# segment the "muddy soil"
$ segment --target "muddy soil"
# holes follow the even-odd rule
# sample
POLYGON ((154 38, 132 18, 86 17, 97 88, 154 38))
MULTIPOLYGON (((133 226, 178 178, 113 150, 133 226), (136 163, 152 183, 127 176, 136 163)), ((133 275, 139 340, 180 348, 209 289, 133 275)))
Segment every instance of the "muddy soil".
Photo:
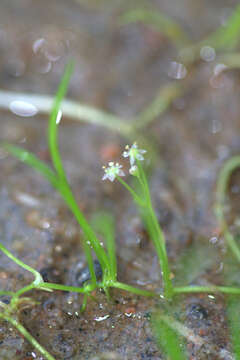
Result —
MULTIPOLYGON (((128 122, 149 104, 160 87, 174 81, 169 74, 170 62, 176 60, 177 52, 166 37, 141 24, 120 25, 120 15, 140 2, 114 1, 91 1, 77 0, 62 1, 0 0, 0 90, 49 95, 54 95, 65 65, 72 57, 76 63, 68 94, 69 99, 88 104, 122 117, 128 122)), ((152 172, 150 183, 154 205, 165 234, 172 272, 176 284, 224 284, 224 259, 226 252, 213 211, 216 178, 223 161, 240 152, 240 128, 239 71, 229 71, 220 79, 213 79, 213 63, 201 60, 187 69, 187 74, 179 83, 186 83, 185 90, 173 103, 166 112, 143 130, 141 135, 153 144, 156 152, 154 162, 147 158, 152 172), (193 260, 190 270, 187 266, 189 257, 193 260)), ((97 302, 89 300, 85 313, 80 313, 82 298, 70 293, 55 292, 51 294, 36 292, 29 294, 39 303, 32 308, 22 310, 18 318, 31 333, 57 360, 70 359, 114 359, 118 360, 160 359, 164 358, 154 340, 149 319, 153 311, 162 309, 161 301, 137 296, 114 290, 110 303, 102 292, 96 294, 97 302)), ((61 152, 65 169, 78 203, 88 218, 98 210, 106 209, 115 215, 119 280, 137 286, 158 291, 162 286, 157 257, 142 225, 134 204, 118 183, 102 182, 102 167, 107 161, 119 159, 123 148, 130 140, 117 132, 101 127, 63 118, 59 131, 61 152)), ((60 197, 47 182, 31 169, 1 151, 0 156, 0 241, 18 257, 41 272, 47 281, 74 285, 74 271, 79 264, 86 265, 81 246, 81 230, 60 197)), ((187 337, 188 359, 232 359, 226 315, 226 300, 223 296, 189 295, 175 300, 172 307, 177 318, 197 337, 187 337)), ((175 1, 156 0, 149 2, 153 7, 176 19, 194 39, 199 39, 218 26, 238 1, 175 1)), ((49 163, 46 137, 47 117, 37 114, 31 117, 18 116, 9 110, 0 110, 0 139, 23 146, 49 163)), ((0 322, 0 358, 6 360, 43 359, 8 323, 0 322)), ((0 289, 15 290, 31 282, 31 276, 0 253, 0 289)), ((239 197, 239 177, 235 176, 231 184, 235 197, 239 197)), ((231 220, 234 228, 238 210, 234 206, 231 220)), ((231 281, 236 285, 240 284, 236 276, 231 281)), ((7 297, 1 297, 1 301, 8 301, 7 297)))

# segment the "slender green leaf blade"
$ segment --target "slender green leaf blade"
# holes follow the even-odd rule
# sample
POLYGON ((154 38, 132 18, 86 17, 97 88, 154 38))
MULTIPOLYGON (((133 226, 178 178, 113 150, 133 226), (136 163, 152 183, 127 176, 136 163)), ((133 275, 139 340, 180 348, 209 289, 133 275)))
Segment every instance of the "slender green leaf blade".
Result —
POLYGON ((116 280, 117 274, 117 264, 116 255, 115 236, 115 232, 114 219, 112 215, 105 212, 102 212, 95 214, 94 218, 93 216, 92 224, 96 231, 103 235, 107 248, 109 263, 110 264, 112 280, 116 280))
POLYGON ((231 16, 229 18, 225 26, 220 27, 202 42, 204 44, 212 46, 216 49, 229 49, 231 50, 235 48, 239 42, 240 38, 239 36, 240 34, 240 5, 238 5, 231 16))
POLYGON ((139 9, 132 10, 128 12, 122 16, 122 23, 125 24, 132 23, 140 21, 151 26, 158 31, 162 32, 164 34, 178 47, 179 47, 190 42, 187 35, 179 24, 178 24, 171 18, 162 13, 151 10, 149 10, 138 8, 139 9))
POLYGON ((161 350, 167 355, 169 360, 186 360, 184 349, 180 341, 180 338, 175 330, 171 326, 167 321, 165 316, 158 315, 157 314, 152 321, 153 330, 155 334, 156 340, 161 350))
POLYGON ((66 66, 65 71, 56 94, 49 120, 48 133, 48 140, 49 148, 53 164, 59 177, 62 179, 66 178, 64 169, 62 163, 58 147, 58 120, 61 115, 60 111, 61 103, 67 91, 69 83, 73 70, 73 63, 71 62, 66 66))
POLYGON ((88 264, 89 270, 91 277, 92 283, 96 286, 97 281, 95 272, 94 267, 94 265, 93 260, 91 252, 91 248, 88 243, 86 239, 84 239, 83 244, 84 252, 85 252, 88 264))
POLYGON ((240 343, 239 339, 240 329, 240 320, 238 315, 240 311, 240 304, 239 299, 240 298, 231 296, 228 300, 227 305, 227 312, 231 335, 234 354, 235 356, 235 360, 240 360, 240 343))
POLYGON ((33 168, 42 174, 53 186, 58 188, 58 180, 55 174, 52 169, 43 162, 36 157, 35 155, 20 147, 6 143, 0 145, 9 153, 20 160, 21 161, 26 164, 33 168))

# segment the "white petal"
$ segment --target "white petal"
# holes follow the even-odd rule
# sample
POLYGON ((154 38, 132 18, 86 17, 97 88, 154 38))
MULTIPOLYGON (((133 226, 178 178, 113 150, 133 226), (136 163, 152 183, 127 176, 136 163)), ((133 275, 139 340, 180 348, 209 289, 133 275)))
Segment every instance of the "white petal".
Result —
POLYGON ((136 157, 137 159, 142 161, 143 159, 144 161, 144 157, 140 154, 136 154, 136 157))
POLYGON ((143 154, 147 152, 147 151, 143 149, 139 149, 139 153, 143 154))
POLYGON ((115 175, 113 174, 108 174, 108 178, 112 183, 115 179, 115 175))
POLYGON ((104 174, 102 178, 102 180, 106 180, 108 178, 108 174, 104 174))
POLYGON ((125 158, 129 156, 129 151, 124 151, 122 155, 124 156, 122 157, 126 157, 125 158))

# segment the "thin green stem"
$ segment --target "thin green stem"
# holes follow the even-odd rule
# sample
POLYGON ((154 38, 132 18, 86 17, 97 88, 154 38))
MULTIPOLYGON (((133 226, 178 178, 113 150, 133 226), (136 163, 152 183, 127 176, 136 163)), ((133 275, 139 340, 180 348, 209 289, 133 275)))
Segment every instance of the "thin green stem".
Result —
POLYGON ((240 156, 235 156, 228 160, 225 164, 221 170, 217 181, 216 192, 216 199, 215 212, 221 228, 224 234, 225 239, 227 244, 234 255, 240 263, 240 250, 233 236, 230 232, 228 228, 225 218, 224 211, 224 207, 227 189, 231 175, 236 169, 240 167, 240 156))
POLYGON ((81 293, 84 294, 88 292, 93 290, 93 288, 88 285, 86 287, 82 288, 71 286, 64 285, 52 283, 42 283, 38 285, 40 285, 40 289, 48 289, 64 291, 71 292, 81 293))
POLYGON ((15 293, 11 291, 6 291, 0 290, 0 295, 13 296, 15 293))
POLYGON ((108 258, 95 233, 80 210, 69 186, 64 186, 64 187, 60 189, 60 191, 65 201, 71 210, 82 229, 84 233, 86 238, 90 243, 94 250, 97 256, 103 270, 107 268, 109 271, 109 265, 108 258))
POLYGON ((164 285, 164 291, 165 295, 167 298, 171 298, 173 293, 173 289, 172 282, 170 278, 170 271, 169 267, 167 254, 165 246, 165 238, 163 233, 156 219, 155 214, 152 210, 151 208, 148 214, 147 210, 143 216, 145 220, 146 225, 158 256, 159 261, 162 272, 162 276, 164 285))
POLYGON ((220 292, 228 294, 236 295, 240 295, 240 288, 231 287, 221 286, 187 286, 183 287, 174 287, 173 292, 174 290, 174 294, 189 293, 218 293, 220 292))
POLYGON ((58 125, 57 120, 60 113, 60 107, 63 99, 67 91, 69 83, 73 70, 73 63, 71 62, 66 65, 64 73, 57 91, 52 109, 49 120, 48 131, 48 144, 51 156, 52 162, 58 175, 59 179, 66 180, 66 177, 58 147, 58 125))
POLYGON ((108 216, 108 221, 106 225, 105 223, 105 238, 107 249, 109 261, 111 268, 111 279, 115 281, 117 277, 117 264, 116 253, 115 234, 114 222, 113 218, 109 217, 108 216))
POLYGON ((126 291, 139 295, 149 297, 155 297, 160 295, 154 292, 137 288, 134 287, 130 285, 116 281, 117 282, 112 282, 110 286, 116 288, 121 289, 125 291, 126 291))
POLYGON ((23 325, 16 320, 16 319, 9 316, 3 313, 0 313, 0 318, 7 321, 13 325, 29 342, 31 345, 45 357, 45 359, 50 360, 55 360, 55 358, 41 345, 39 343, 23 326, 23 325))
POLYGON ((116 176, 117 180, 128 190, 137 204, 139 204, 139 205, 144 207, 145 205, 141 198, 138 195, 122 178, 118 176, 116 176))
POLYGON ((42 277, 39 272, 34 269, 28 265, 24 263, 20 260, 18 259, 11 253, 6 249, 2 243, 0 243, 0 250, 8 257, 12 260, 18 265, 26 270, 30 272, 34 275, 35 278, 34 283, 36 285, 43 281, 42 277))
POLYGON ((141 209, 141 213, 155 247, 159 260, 160 266, 162 271, 162 275, 164 284, 164 290, 166 298, 171 298, 173 293, 173 289, 172 282, 170 278, 170 270, 168 262, 168 258, 165 243, 165 237, 162 231, 155 214, 152 204, 151 196, 146 176, 140 161, 137 159, 137 165, 139 173, 139 177, 138 177, 142 190, 142 195, 145 199, 146 207, 141 209))
POLYGON ((95 272, 94 268, 93 257, 92 259, 91 249, 87 241, 84 241, 83 243, 84 251, 86 255, 88 266, 91 277, 92 284, 96 287, 97 281, 95 272))
POLYGON ((10 305, 12 309, 16 307, 18 303, 19 297, 25 293, 30 291, 36 288, 38 288, 38 285, 35 286, 34 283, 30 283, 32 284, 26 286, 22 288, 16 292, 14 294, 11 300, 10 305))
POLYGON ((88 295, 89 294, 84 294, 83 301, 81 306, 81 310, 79 311, 84 312, 85 310, 87 305, 88 295))

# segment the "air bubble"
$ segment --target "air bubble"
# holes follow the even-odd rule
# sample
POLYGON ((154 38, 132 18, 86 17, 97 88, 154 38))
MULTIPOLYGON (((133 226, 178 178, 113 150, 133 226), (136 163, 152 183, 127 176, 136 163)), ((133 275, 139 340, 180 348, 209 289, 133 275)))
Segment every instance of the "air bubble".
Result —
POLYGON ((215 49, 213 47, 207 46, 203 46, 200 51, 200 56, 204 61, 209 62, 213 61, 215 59, 216 55, 215 49))
POLYGON ((32 104, 26 101, 20 100, 15 100, 11 102, 9 106, 10 110, 15 114, 19 116, 28 117, 30 117, 36 115, 38 112, 38 110, 35 105, 32 104))
POLYGON ((187 73, 187 69, 186 68, 183 64, 179 63, 173 61, 173 62, 170 63, 170 66, 168 72, 168 76, 171 78, 175 79, 180 80, 186 77, 187 73))

